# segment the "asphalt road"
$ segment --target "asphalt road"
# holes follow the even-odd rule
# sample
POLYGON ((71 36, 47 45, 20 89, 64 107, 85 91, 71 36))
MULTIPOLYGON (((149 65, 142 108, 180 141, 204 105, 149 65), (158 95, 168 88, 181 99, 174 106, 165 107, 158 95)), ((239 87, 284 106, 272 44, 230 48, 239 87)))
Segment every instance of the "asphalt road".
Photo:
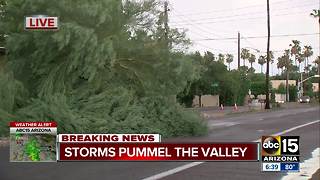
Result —
MULTIPOLYGON (((9 163, 9 147, 0 147, 0 180, 5 180, 30 179, 35 180, 50 179, 68 180, 72 179, 79 180, 89 180, 122 179, 142 179, 191 163, 189 162, 77 162, 43 163, 9 163)), ((260 138, 263 135, 268 135, 280 132, 287 129, 320 119, 319 107, 307 107, 306 108, 279 110, 281 111, 253 113, 245 113, 222 118, 209 120, 208 124, 211 130, 209 134, 205 137, 180 138, 169 139, 165 141, 177 141, 181 142, 200 141, 206 142, 211 141, 219 141, 236 142, 253 141, 260 138)), ((206 162, 198 165, 170 175, 162 179, 182 180, 195 179, 279 179, 286 174, 282 173, 276 173, 270 172, 266 173, 260 172, 260 162, 206 162)), ((320 146, 320 124, 319 122, 292 131, 284 135, 296 135, 300 136, 300 147, 301 161, 310 158, 313 150, 320 146)))

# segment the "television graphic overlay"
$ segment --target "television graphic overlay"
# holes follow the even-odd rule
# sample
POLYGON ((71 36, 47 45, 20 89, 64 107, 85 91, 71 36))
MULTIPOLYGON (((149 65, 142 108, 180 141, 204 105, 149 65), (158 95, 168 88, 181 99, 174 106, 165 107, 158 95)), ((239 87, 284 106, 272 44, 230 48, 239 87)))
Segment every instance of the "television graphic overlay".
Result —
POLYGON ((261 141, 262 171, 286 172, 291 171, 299 171, 300 154, 299 145, 299 136, 262 136, 261 141))
POLYGON ((191 143, 169 143, 161 142, 161 134, 61 134, 57 135, 57 124, 54 122, 10 122, 10 162, 49 162, 72 161, 259 161, 259 143, 253 142, 213 142, 191 143))
POLYGON ((93 142, 85 142, 87 143, 77 142, 73 143, 67 142, 58 142, 59 150, 58 161, 258 161, 259 157, 258 154, 258 144, 254 143, 181 143, 129 143, 115 143, 93 142))
POLYGON ((10 122, 10 161, 13 162, 56 162, 56 146, 57 124, 54 122, 10 122))
POLYGON ((57 140, 57 162, 64 161, 259 161, 259 144, 250 142, 238 143, 228 143, 224 142, 216 143, 212 142, 204 143, 167 143, 161 142, 161 134, 59 134, 57 140))
POLYGON ((25 30, 58 30, 58 17, 51 17, 44 15, 35 15, 31 16, 26 16, 25 19, 25 30))

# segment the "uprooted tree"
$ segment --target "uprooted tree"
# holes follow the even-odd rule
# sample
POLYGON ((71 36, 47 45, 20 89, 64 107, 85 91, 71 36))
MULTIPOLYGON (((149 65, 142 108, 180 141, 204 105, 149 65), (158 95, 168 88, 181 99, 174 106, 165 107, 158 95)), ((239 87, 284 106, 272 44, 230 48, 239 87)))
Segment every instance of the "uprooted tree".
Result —
POLYGON ((6 36, 7 61, 4 69, 0 71, 0 128, 0 134, 5 135, 7 121, 46 121, 53 120, 58 122, 60 132, 115 133, 159 133, 165 136, 198 135, 204 132, 206 128, 198 114, 184 110, 174 100, 175 95, 182 91, 188 82, 197 76, 195 68, 192 64, 192 60, 183 54, 182 50, 187 46, 189 41, 185 39, 184 33, 173 29, 167 30, 164 25, 164 15, 161 11, 159 3, 152 1, 122 1, 114 0, 92 1, 72 1, 68 0, 52 1, 28 0, 24 1, 16 0, 9 0, 6 5, 2 22, 6 36), (59 31, 24 31, 24 15, 45 14, 59 17, 59 31))

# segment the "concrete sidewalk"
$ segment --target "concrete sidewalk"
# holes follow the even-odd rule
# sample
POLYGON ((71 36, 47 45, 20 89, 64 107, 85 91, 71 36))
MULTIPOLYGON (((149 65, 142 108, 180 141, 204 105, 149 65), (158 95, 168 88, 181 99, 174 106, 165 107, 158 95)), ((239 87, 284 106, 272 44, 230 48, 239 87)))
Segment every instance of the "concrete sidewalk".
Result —
POLYGON ((231 106, 227 106, 222 109, 218 107, 212 107, 196 108, 192 108, 195 110, 201 113, 201 114, 204 118, 209 119, 215 118, 222 117, 229 114, 238 113, 253 111, 248 107, 250 106, 238 106, 237 109, 235 107, 231 106))
POLYGON ((225 106, 223 109, 223 110, 219 107, 210 107, 196 108, 192 108, 195 110, 201 113, 202 116, 206 119, 213 119, 222 117, 228 115, 236 115, 237 113, 254 112, 260 112, 277 110, 284 109, 296 109, 312 107, 316 106, 318 105, 313 104, 309 104, 293 102, 289 102, 289 103, 280 104, 280 107, 276 107, 269 110, 265 110, 264 107, 265 106, 257 107, 244 106, 240 106, 236 107, 238 108, 237 110, 232 106, 225 106))

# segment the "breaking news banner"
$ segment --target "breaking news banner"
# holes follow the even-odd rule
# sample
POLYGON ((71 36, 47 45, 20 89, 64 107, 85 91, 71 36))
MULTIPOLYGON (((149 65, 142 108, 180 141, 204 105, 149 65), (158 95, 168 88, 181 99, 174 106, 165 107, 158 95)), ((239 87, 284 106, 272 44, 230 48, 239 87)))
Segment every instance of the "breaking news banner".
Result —
POLYGON ((161 142, 161 135, 157 134, 59 134, 58 137, 58 143, 80 143, 78 142, 85 143, 96 143, 125 142, 135 142, 133 143, 140 142, 161 142))
POLYGON ((224 142, 218 143, 214 142, 202 143, 165 143, 161 142, 161 134, 61 134, 57 135, 57 124, 54 122, 10 122, 10 162, 46 162, 69 161, 259 161, 259 143, 248 142, 242 143, 228 143, 224 142))
POLYGON ((296 172, 300 170, 299 162, 300 162, 299 140, 299 136, 262 136, 261 141, 261 151, 262 171, 269 172, 267 171, 280 172, 296 172))
POLYGON ((56 162, 56 144, 57 126, 56 122, 10 122, 10 161, 13 162, 56 162))
POLYGON ((58 30, 58 17, 50 17, 46 15, 34 15, 30 16, 26 16, 25 19, 25 30, 58 30))
POLYGON ((59 152, 58 161, 92 161, 96 160, 103 161, 259 161, 258 150, 258 143, 94 143, 60 143, 59 145, 59 152))

